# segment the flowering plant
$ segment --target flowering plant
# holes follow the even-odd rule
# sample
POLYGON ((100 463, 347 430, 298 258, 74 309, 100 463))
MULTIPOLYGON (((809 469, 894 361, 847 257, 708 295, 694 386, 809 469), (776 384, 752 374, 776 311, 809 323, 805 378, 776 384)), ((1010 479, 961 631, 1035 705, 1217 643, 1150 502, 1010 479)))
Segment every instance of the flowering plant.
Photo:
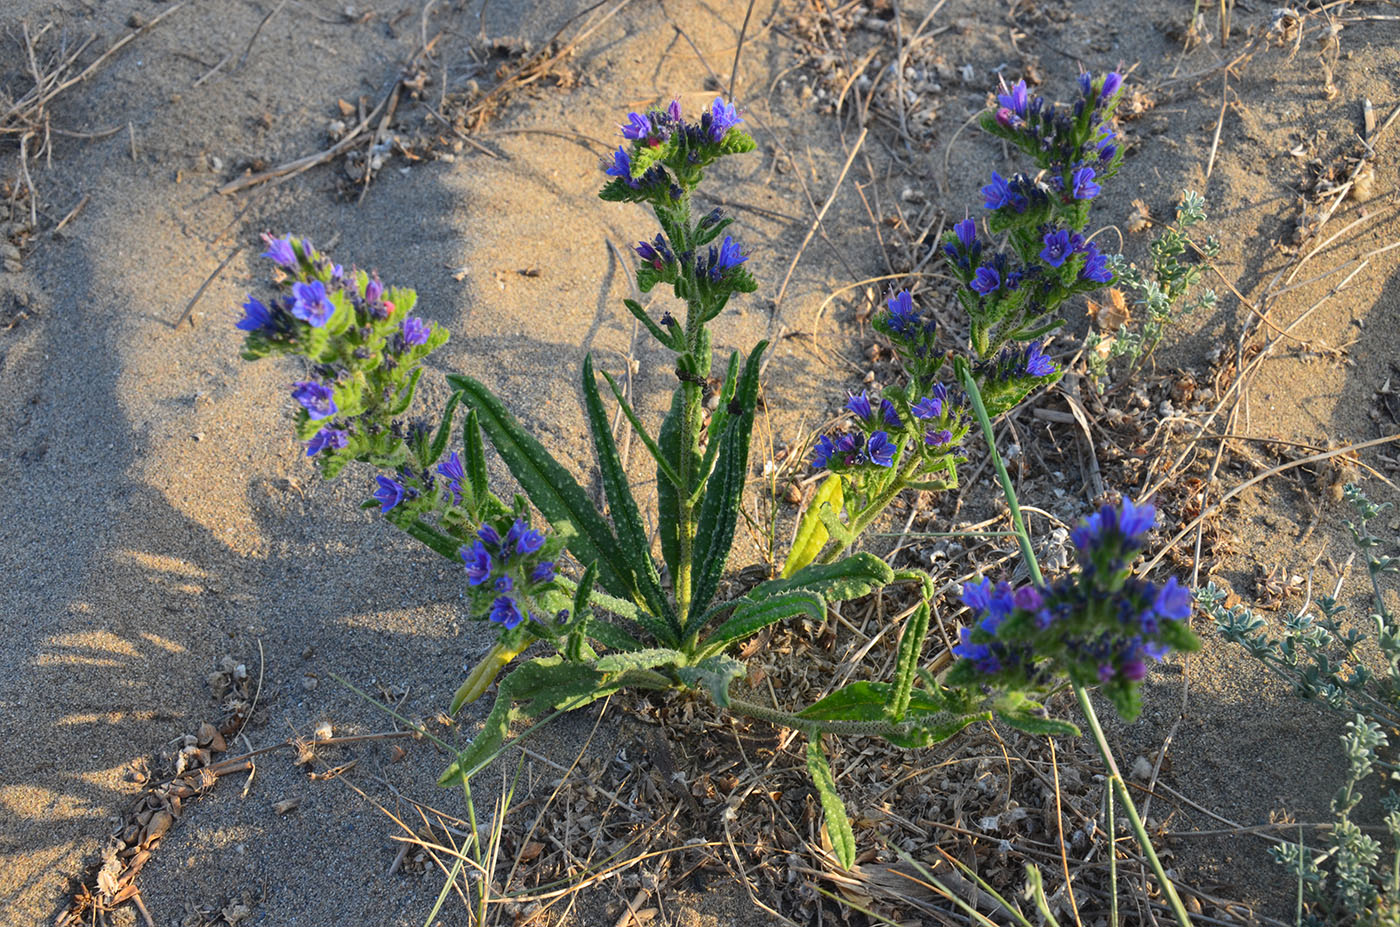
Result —
POLYGON ((726 359, 716 404, 705 401, 714 362, 709 326, 734 295, 757 288, 726 215, 695 209, 695 190, 714 161, 755 148, 735 107, 718 98, 695 122, 684 119, 679 103, 629 116, 600 197, 649 206, 661 230, 635 246, 641 290, 667 286, 683 309, 654 318, 637 301, 625 307, 673 357, 677 381, 666 416, 653 436, 606 371, 607 387, 648 451, 656 470, 660 557, 656 556, 615 444, 591 356, 582 363, 582 393, 608 510, 606 517, 570 473, 526 430, 487 387, 466 375, 448 374, 453 393, 436 424, 404 421, 425 357, 448 338, 436 325, 410 316, 416 295, 335 265, 299 238, 267 239, 280 293, 268 305, 250 297, 238 327, 247 332, 245 357, 300 354, 311 372, 292 386, 299 436, 327 479, 355 459, 381 469, 366 505, 464 570, 471 617, 497 625, 498 643, 467 677, 452 700, 451 712, 484 693, 506 665, 537 640, 554 651, 519 664, 503 680, 482 730, 441 777, 443 784, 466 780, 499 751, 512 719, 577 708, 625 688, 692 691, 731 710, 807 733, 807 760, 839 859, 854 863, 854 840, 821 745, 823 733, 878 736, 905 747, 927 746, 992 715, 1033 733, 1076 733, 1074 725, 1049 719, 1036 699, 1067 673, 1071 681, 1105 683, 1127 713, 1134 703, 1140 657, 1191 644, 1174 585, 1159 589, 1130 578, 1127 566, 1151 523, 1151 508, 1106 509, 1086 524, 1079 577, 1023 590, 969 588, 968 601, 1005 619, 983 624, 961 644, 963 661, 942 681, 920 666, 934 589, 927 573, 894 570, 878 557, 849 548, 901 490, 955 487, 964 439, 975 420, 990 437, 990 419, 1061 374, 1038 339, 1057 324, 1048 318, 1067 297, 1112 279, 1095 247, 1082 238, 1090 199, 1119 163, 1104 126, 1117 99, 1118 78, 1084 82, 1074 118, 1014 87, 992 122, 1059 166, 1060 185, 993 177, 986 239, 965 219, 942 246, 965 286, 960 296, 971 320, 971 353, 955 358, 956 383, 939 381, 946 355, 907 291, 895 294, 876 326, 892 340, 909 372, 907 384, 849 398, 856 431, 818 439, 812 463, 832 471, 801 524, 781 575, 731 599, 718 595, 744 494, 763 343, 726 359), (747 667, 727 651, 772 623, 803 616, 822 623, 829 605, 897 582, 916 583, 922 598, 904 627, 892 681, 853 681, 800 711, 782 711, 730 694, 747 667), (487 438, 524 492, 508 505, 489 490, 485 459, 487 438), (467 407, 459 448, 448 452, 457 406, 467 407), (1052 611, 1051 634, 1031 633, 1043 608, 1052 611))

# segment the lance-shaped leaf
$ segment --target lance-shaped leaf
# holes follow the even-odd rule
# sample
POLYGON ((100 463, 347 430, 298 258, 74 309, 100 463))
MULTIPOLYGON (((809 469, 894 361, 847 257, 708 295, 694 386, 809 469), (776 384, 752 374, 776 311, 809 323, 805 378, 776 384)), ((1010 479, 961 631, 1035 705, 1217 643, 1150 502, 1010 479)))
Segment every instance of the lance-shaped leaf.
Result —
POLYGON ((424 544, 444 558, 460 562, 460 550, 462 546, 460 541, 416 517, 393 523, 410 536, 424 544))
POLYGON ((805 616, 819 624, 825 620, 826 604, 820 595, 812 591, 802 590, 756 600, 747 598, 739 601, 730 617, 725 621, 706 639, 699 652, 706 655, 719 653, 731 643, 747 638, 764 627, 792 617, 805 616))
POLYGON ((755 599, 771 597, 798 590, 813 591, 832 601, 844 601, 864 595, 893 581, 896 574, 884 561, 872 554, 862 552, 844 558, 834 563, 810 565, 796 572, 790 577, 767 581, 757 586, 748 593, 748 598, 755 599))
POLYGON ((1042 736, 1073 737, 1081 735, 1080 729, 1071 722, 1048 717, 1043 705, 1021 692, 1008 692, 999 697, 993 706, 997 719, 1016 729, 1030 734, 1042 736))
POLYGON ((827 832, 838 860, 843 867, 850 869, 855 863, 855 837, 843 802, 839 795, 826 757, 818 739, 808 741, 806 757, 808 771, 811 776, 823 809, 827 832))
POLYGON ((599 659, 594 665, 598 671, 608 674, 615 674, 638 670, 649 670, 659 666, 682 664, 686 659, 679 651, 662 648, 652 648, 626 653, 610 654, 599 659))
POLYGON ((485 457, 485 448, 478 415, 476 409, 471 409, 464 424, 463 431, 464 457, 462 461, 468 482, 475 514, 479 516, 484 513, 483 507, 489 493, 488 475, 485 457))
POLYGON ((781 573, 782 579, 790 578, 798 571, 812 563, 825 545, 830 536, 821 516, 824 507, 838 517, 844 504, 843 482, 839 475, 833 474, 826 478, 818 489, 800 524, 792 546, 781 573))
POLYGON ((389 415, 396 416, 404 414, 412 403, 417 384, 424 368, 418 367, 413 370, 408 382, 398 395, 389 409, 389 415))
POLYGON ((704 658, 692 665, 679 668, 677 674, 686 685, 692 688, 706 687, 718 706, 728 707, 730 703, 729 688, 733 680, 744 675, 747 667, 739 661, 723 655, 713 655, 704 658))
POLYGON ((446 448, 450 435, 454 412, 460 400, 460 394, 454 392, 448 401, 443 411, 439 427, 433 437, 429 450, 428 459, 424 462, 430 466, 439 459, 446 448))
POLYGON ((917 667, 923 644, 928 631, 930 614, 927 601, 921 602, 907 622, 900 643, 895 680, 886 709, 887 716, 896 721, 903 720, 908 708, 917 667))
POLYGON ((565 662, 558 655, 530 661, 520 666, 501 682, 495 703, 480 732, 440 777, 439 785, 452 786, 478 772, 497 754, 513 719, 538 717, 552 709, 571 710, 618 691, 619 685, 605 682, 603 675, 587 665, 565 662), (516 702, 526 703, 517 707, 516 702))
POLYGON ((646 430, 625 397, 621 387, 611 375, 604 371, 603 376, 607 381, 621 409, 639 438, 652 456, 658 467, 658 473, 666 476, 678 488, 681 482, 680 475, 662 453, 661 449, 646 430))
MULTIPOLYGON (((737 352, 731 352, 717 407, 712 414, 708 427, 708 432, 711 437, 724 434, 729 418, 729 408, 737 388, 740 356, 737 352)), ((715 457, 722 442, 715 440, 709 440, 698 471, 697 481, 692 493, 691 503, 696 504, 714 464, 715 457)))
POLYGON ((590 422, 595 450, 619 545, 631 566, 635 582, 644 602, 653 613, 664 617, 674 632, 679 633, 679 622, 669 601, 661 589, 659 575, 651 556, 650 543, 618 453, 597 388, 591 354, 587 354, 584 360, 582 371, 582 385, 585 407, 590 422))
POLYGON ((606 522, 574 479, 537 440, 530 436, 487 388, 469 376, 448 375, 448 382, 459 391, 478 414, 482 428, 487 432, 500 455, 536 507, 557 528, 570 525, 577 530, 567 543, 568 548, 582 563, 597 562, 600 583, 605 590, 626 598, 635 598, 637 593, 631 568, 606 522))
POLYGON ((668 332, 651 319, 642 306, 632 299, 623 299, 624 304, 630 313, 641 322, 656 339, 671 350, 679 352, 684 350, 684 334, 679 326, 668 332))
MULTIPOLYGON (((689 487, 678 487, 664 469, 658 465, 657 477, 658 525, 663 558, 673 580, 677 576, 680 553, 680 531, 684 515, 680 501, 689 493, 689 487)), ((673 394, 670 410, 664 419, 658 435, 659 448, 663 457, 676 472, 680 472, 682 454, 690 454, 698 465, 698 457, 686 447, 682 436, 684 431, 683 385, 677 387, 673 394)))
POLYGON ((729 555, 747 473, 749 444, 758 389, 759 362, 768 342, 762 340, 749 355, 733 401, 737 408, 727 424, 713 472, 701 502, 696 534, 694 574, 690 612, 686 619, 686 632, 693 631, 715 593, 729 555))

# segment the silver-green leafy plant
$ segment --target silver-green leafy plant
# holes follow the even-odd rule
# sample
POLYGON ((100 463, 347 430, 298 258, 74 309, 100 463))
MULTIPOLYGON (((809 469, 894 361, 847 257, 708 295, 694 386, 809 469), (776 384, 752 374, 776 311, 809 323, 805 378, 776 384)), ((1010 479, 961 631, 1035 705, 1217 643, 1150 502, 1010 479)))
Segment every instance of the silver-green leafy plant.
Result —
POLYGON ((1218 253, 1220 245, 1213 235, 1198 244, 1187 232, 1205 220, 1204 199, 1196 192, 1186 191, 1178 205, 1175 225, 1167 225, 1149 246, 1149 262, 1146 269, 1125 261, 1120 254, 1109 258, 1120 285, 1131 294, 1133 303, 1139 310, 1139 318, 1127 318, 1112 332, 1090 332, 1085 344, 1089 374, 1101 393, 1107 387, 1110 364, 1125 357, 1130 369, 1134 369, 1154 352, 1169 329, 1193 313, 1212 310, 1217 302, 1216 294, 1209 287, 1192 294, 1200 282, 1205 266, 1197 262, 1183 259, 1191 251, 1210 259, 1218 253))
POLYGON ((1283 844, 1272 851, 1275 858, 1298 877, 1301 905, 1308 905, 1299 922, 1309 925, 1357 924, 1366 926, 1400 924, 1400 797, 1393 789, 1380 799, 1391 844, 1388 853, 1351 818, 1362 796, 1357 787, 1375 772, 1387 781, 1400 780, 1400 765, 1387 749, 1400 731, 1400 626, 1385 599, 1381 578, 1400 571, 1400 559, 1382 553, 1383 539, 1373 533, 1368 525, 1391 507, 1373 502, 1355 484, 1347 484, 1344 495, 1357 516, 1345 523, 1366 563, 1374 607, 1366 622, 1374 629, 1374 636, 1339 619, 1345 608, 1330 596, 1318 596, 1316 617, 1307 608, 1283 616, 1281 634, 1273 638, 1267 621, 1245 605, 1225 606, 1226 592, 1212 583, 1196 594, 1199 603, 1226 640, 1240 645, 1276 675, 1288 682, 1296 695, 1352 716, 1341 739, 1348 764, 1348 776, 1330 804, 1335 821, 1320 852, 1302 842, 1283 844))

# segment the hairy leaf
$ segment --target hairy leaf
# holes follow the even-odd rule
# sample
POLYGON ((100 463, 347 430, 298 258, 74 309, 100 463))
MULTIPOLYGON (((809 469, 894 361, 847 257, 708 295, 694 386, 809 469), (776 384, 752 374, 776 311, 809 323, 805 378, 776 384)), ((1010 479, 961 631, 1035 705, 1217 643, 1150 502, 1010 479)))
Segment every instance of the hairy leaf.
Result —
POLYGON ((838 860, 843 867, 850 869, 855 863, 855 837, 844 804, 837 791, 834 779, 819 740, 809 740, 807 747, 807 767, 817 791, 824 813, 827 832, 838 860))

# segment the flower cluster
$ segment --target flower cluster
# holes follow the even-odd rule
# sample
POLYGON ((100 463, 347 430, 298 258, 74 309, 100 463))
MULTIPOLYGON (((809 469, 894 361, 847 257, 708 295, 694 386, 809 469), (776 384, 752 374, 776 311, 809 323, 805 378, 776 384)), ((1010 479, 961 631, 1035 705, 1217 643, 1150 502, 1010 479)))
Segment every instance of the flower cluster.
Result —
POLYGON ((674 100, 665 108, 629 114, 627 123, 621 126, 621 134, 631 144, 618 147, 604 173, 613 178, 600 194, 604 200, 652 203, 663 209, 671 207, 699 182, 704 168, 723 155, 751 150, 756 146, 750 136, 738 126, 744 121, 733 106, 718 96, 696 122, 688 122, 683 118, 679 100, 674 100))
POLYGON ((291 385, 291 396, 298 404, 296 431, 329 479, 351 459, 363 459, 396 466, 406 458, 403 429, 394 418, 407 410, 423 358, 447 341, 447 331, 411 314, 417 296, 411 289, 387 288, 374 276, 334 264, 303 238, 263 236, 268 249, 262 254, 277 266, 281 290, 266 303, 249 294, 235 327, 247 333, 243 357, 253 359, 273 354, 298 354, 310 361, 310 376, 291 385))
POLYGON ((1139 706, 1137 686, 1145 677, 1148 660, 1160 660, 1171 650, 1196 650, 1200 645, 1188 627, 1193 597, 1174 577, 1161 586, 1131 575, 1131 564, 1142 549, 1157 517, 1153 506, 1125 499, 1120 506, 1106 506, 1083 522, 1071 533, 1080 569, 1049 584, 1015 589, 984 579, 964 585, 961 600, 973 611, 973 620, 952 652, 962 660, 950 673, 949 684, 997 683, 1015 687, 1045 688, 1064 674, 1081 685, 1100 685, 1125 718, 1135 717, 1139 706))
POLYGON ((513 631, 527 617, 540 624, 562 623, 568 619, 568 609, 557 609, 562 593, 556 582, 556 560, 560 546, 558 539, 548 539, 540 532, 532 529, 524 516, 516 515, 481 525, 471 546, 459 549, 472 595, 482 617, 513 631))
POLYGON ((974 372, 989 415, 995 416, 1012 409, 1026 398, 1033 390, 1056 382, 1064 373, 1044 351, 1042 341, 1035 341, 1028 344, 1003 348, 993 359, 974 366, 974 372))

